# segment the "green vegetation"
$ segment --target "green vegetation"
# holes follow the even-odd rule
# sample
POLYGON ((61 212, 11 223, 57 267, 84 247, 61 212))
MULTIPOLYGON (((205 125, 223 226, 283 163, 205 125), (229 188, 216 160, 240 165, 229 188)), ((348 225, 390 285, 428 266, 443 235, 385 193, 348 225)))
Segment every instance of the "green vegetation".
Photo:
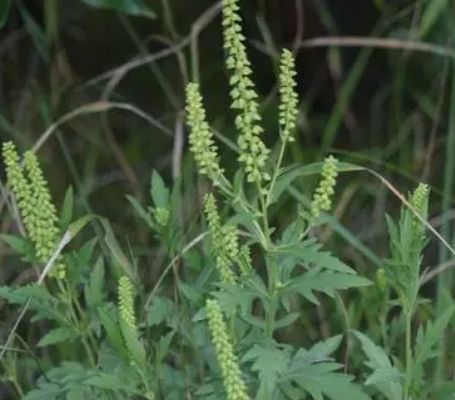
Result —
MULTIPOLYGON (((300 101, 298 63, 291 48, 277 49, 263 22, 258 24, 275 71, 277 87, 267 99, 255 76, 256 64, 249 50, 243 6, 239 0, 223 0, 220 8, 223 49, 212 72, 198 36, 218 10, 211 7, 193 28, 188 40, 179 38, 171 3, 165 0, 151 12, 144 2, 83 1, 91 7, 113 7, 142 55, 131 63, 147 65, 156 82, 164 117, 157 119, 126 100, 128 90, 115 89, 132 66, 126 63, 111 73, 98 101, 83 101, 89 92, 61 82, 68 70, 49 51, 54 45, 65 62, 64 45, 58 29, 59 8, 54 1, 45 1, 45 31, 25 17, 35 46, 53 73, 48 87, 37 84, 29 90, 36 103, 29 113, 47 128, 39 138, 21 133, 9 102, 0 116, 0 127, 8 134, 1 147, 6 179, 1 183, 0 314, 0 394, 12 399, 121 399, 396 400, 453 399, 455 391, 453 272, 450 217, 453 189, 454 112, 449 112, 446 159, 436 169, 444 178, 430 186, 431 167, 438 135, 434 132, 427 143, 415 131, 426 112, 436 133, 446 98, 434 103, 433 91, 405 82, 406 57, 399 59, 395 83, 374 98, 394 102, 385 123, 395 140, 371 147, 368 154, 336 148, 336 132, 349 135, 350 107, 374 44, 364 47, 340 87, 334 110, 326 119, 318 141, 313 138, 318 116, 306 117, 312 91, 300 101), (173 51, 182 77, 180 88, 170 77, 176 71, 159 64, 159 55, 149 54, 127 16, 144 15, 163 20, 173 51), (98 172, 108 170, 112 152, 126 184, 110 185, 98 172), (124 111, 145 119, 157 136, 141 139, 142 129, 124 111), (64 114, 66 90, 81 104, 64 114), (130 138, 120 145, 112 127, 127 129, 130 138), (152 168, 135 166, 151 154, 158 159, 152 168), (416 98, 420 107, 408 115, 406 101, 416 98), (169 143, 162 133, 172 136, 172 149, 157 166, 169 143), (440 216, 436 222, 428 220, 441 199, 440 216), (182 152, 185 128, 188 132, 188 153, 182 152), (396 187, 405 185, 415 188, 406 196, 396 187), (67 128, 81 134, 74 139, 63 135, 67 128), (307 148, 299 131, 308 127, 307 148), (60 181, 68 172, 72 185, 60 181), (101 114, 101 121, 92 120, 93 114, 101 114), (175 118, 170 124, 165 109, 175 118), (114 112, 115 124, 106 115, 114 112)), ((421 39, 444 34, 447 3, 437 0, 423 3, 416 35, 421 39)), ((414 41, 414 47, 440 56, 447 70, 452 51, 414 41)), ((335 46, 330 51, 329 67, 341 67, 343 53, 335 46)), ((394 6, 377 2, 384 15, 400 17, 394 6)), ((334 29, 328 10, 316 1, 328 27, 334 29)), ((8 20, 9 1, 0 6, 0 22, 8 20)), ((438 87, 443 88, 449 75, 444 68, 438 87)))

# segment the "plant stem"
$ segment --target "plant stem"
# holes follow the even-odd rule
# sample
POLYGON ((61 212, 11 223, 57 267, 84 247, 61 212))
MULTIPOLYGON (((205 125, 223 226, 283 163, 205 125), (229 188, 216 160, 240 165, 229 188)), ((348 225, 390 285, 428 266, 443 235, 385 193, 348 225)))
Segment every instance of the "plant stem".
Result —
POLYGON ((269 339, 273 338, 273 334, 275 329, 275 321, 277 309, 278 307, 276 294, 276 290, 278 267, 276 258, 275 254, 267 257, 268 280, 268 289, 269 301, 268 308, 266 311, 266 334, 269 339))
POLYGON ((275 329, 275 320, 277 308, 276 296, 277 270, 277 264, 276 255, 270 253, 273 249, 273 243, 271 239, 269 225, 267 209, 268 209, 268 194, 263 196, 261 187, 258 183, 258 188, 262 212, 264 235, 266 241, 265 246, 265 252, 268 253, 266 261, 268 274, 268 291, 269 303, 267 309, 265 310, 266 314, 266 336, 269 338, 273 338, 273 334, 275 329))
POLYGON ((407 312, 405 315, 406 321, 406 341, 405 345, 406 347, 405 352, 406 350, 406 378, 405 395, 404 400, 408 400, 409 393, 409 389, 411 382, 410 378, 413 360, 412 359, 411 335, 412 325, 411 327, 412 318, 412 314, 407 312))
POLYGON ((287 143, 284 139, 281 143, 281 146, 279 155, 277 163, 274 172, 267 196, 266 203, 267 207, 270 203, 270 200, 273 193, 273 189, 275 184, 278 177, 282 162, 283 161, 286 144, 287 143))
MULTIPOLYGON (((76 299, 71 294, 67 288, 62 281, 58 280, 58 285, 60 290, 64 297, 68 299, 68 303, 70 310, 70 316, 74 325, 79 329, 81 329, 81 322, 77 315, 75 308, 75 304, 78 304, 76 299), (68 294, 71 296, 66 297, 68 294)), ((90 345, 87 340, 82 333, 81 340, 84 347, 91 363, 94 368, 96 365, 96 359, 90 345)), ((82 308, 81 311, 82 313, 82 308)))
POLYGON ((268 309, 266 313, 266 336, 272 340, 275 328, 276 304, 276 300, 275 297, 274 297, 270 299, 268 309))
MULTIPOLYGON (((78 298, 74 298, 74 303, 76 308, 78 312, 81 317, 83 316, 85 317, 83 310, 80 303, 77 299, 78 298)), ((92 332, 89 331, 88 334, 89 340, 92 344, 95 349, 97 348, 97 342, 92 333, 92 332)), ((84 322, 83 320, 84 325, 87 325, 84 317, 84 322)))

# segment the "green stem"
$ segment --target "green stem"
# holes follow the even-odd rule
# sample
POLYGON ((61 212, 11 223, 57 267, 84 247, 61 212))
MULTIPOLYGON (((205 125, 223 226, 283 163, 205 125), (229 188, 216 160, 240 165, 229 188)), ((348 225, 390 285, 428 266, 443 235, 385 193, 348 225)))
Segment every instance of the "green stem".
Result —
POLYGON ((154 399, 154 395, 152 391, 151 390, 148 379, 146 375, 146 372, 141 369, 142 368, 137 368, 136 370, 140 377, 144 386, 145 392, 143 395, 146 399, 150 400, 154 399))
POLYGON ((411 383, 411 373, 413 361, 412 358, 411 333, 412 325, 411 327, 412 317, 412 313, 406 313, 406 344, 405 342, 406 350, 406 380, 405 395, 404 400, 408 400, 409 396, 409 390, 411 383))
POLYGON ((267 207, 265 198, 261 195, 260 198, 262 209, 262 215, 264 231, 264 235, 266 239, 266 243, 269 250, 270 249, 271 241, 270 235, 269 232, 269 223, 268 218, 267 207))
MULTIPOLYGON (((72 322, 78 329, 83 330, 80 319, 78 317, 75 308, 75 304, 77 308, 78 303, 76 299, 72 296, 64 284, 61 280, 57 280, 58 285, 61 292, 65 299, 67 298, 70 311, 70 315, 72 322), (71 296, 66 296, 69 294, 71 296)), ((96 359, 90 345, 87 341, 86 337, 82 333, 81 340, 83 345, 86 351, 88 357, 93 367, 97 366, 96 365, 96 359)), ((83 315, 82 310, 80 308, 81 315, 83 315)))
POLYGON ((275 184, 278 177, 282 162, 283 161, 286 144, 286 140, 282 140, 282 142, 278 159, 274 172, 267 196, 266 204, 267 206, 270 204, 270 200, 273 193, 273 189, 275 184))
POLYGON ((275 322, 277 309, 278 307, 276 294, 277 276, 278 271, 277 264, 276 256, 273 255, 268 257, 268 289, 269 301, 268 308, 266 311, 266 336, 271 339, 273 338, 273 334, 275 329, 275 322))
MULTIPOLYGON (((83 312, 82 308, 79 301, 78 302, 77 298, 74 298, 74 303, 78 312, 81 317, 86 315, 83 312)), ((95 349, 97 348, 97 342, 92 333, 89 330, 88 335, 89 340, 95 349)), ((88 326, 87 325, 84 317, 83 321, 82 321, 84 326, 88 326)))
POLYGON ((89 358, 90 362, 94 368, 95 366, 96 368, 96 359, 92 350, 89 343, 88 343, 86 338, 82 335, 82 342, 85 349, 89 358))
POLYGON ((275 322, 277 307, 276 301, 276 297, 273 295, 274 296, 269 299, 268 309, 266 312, 266 334, 267 338, 273 339, 274 329, 275 331, 275 322))

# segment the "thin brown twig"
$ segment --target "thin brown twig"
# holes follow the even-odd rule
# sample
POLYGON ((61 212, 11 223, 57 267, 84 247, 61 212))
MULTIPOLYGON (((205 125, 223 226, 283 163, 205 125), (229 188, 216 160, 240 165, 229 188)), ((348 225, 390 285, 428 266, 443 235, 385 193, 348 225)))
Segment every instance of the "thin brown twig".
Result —
POLYGON ((88 86, 95 85, 102 81, 112 78, 115 75, 120 74, 122 78, 132 70, 140 67, 149 63, 157 61, 168 57, 174 55, 174 53, 182 51, 186 47, 190 45, 193 39, 194 34, 198 34, 200 32, 213 21, 218 14, 221 8, 221 1, 219 1, 203 12, 193 25, 193 34, 188 35, 175 45, 153 54, 151 54, 145 57, 137 57, 96 77, 90 80, 85 84, 88 86))
POLYGON ((374 37, 368 37, 346 36, 342 37, 334 36, 330 37, 318 37, 305 40, 300 42, 299 48, 328 47, 332 46, 345 47, 370 47, 397 50, 410 50, 420 52, 431 53, 437 55, 453 58, 455 58, 455 50, 442 46, 426 42, 374 37))
MULTIPOLYGON (((156 53, 152 55, 143 56, 138 59, 133 60, 114 69, 111 74, 105 75, 110 78, 102 93, 101 98, 102 102, 108 102, 111 94, 127 74, 133 69, 142 65, 154 62, 161 58, 176 54, 180 65, 179 55, 184 47, 190 43, 195 31, 200 32, 203 28, 201 26, 206 26, 214 17, 218 11, 220 3, 217 3, 202 14, 194 24, 195 27, 192 35, 189 36, 179 43, 168 48, 161 52, 156 53)), ((103 114, 102 119, 103 130, 105 134, 108 143, 117 160, 121 166, 127 178, 130 182, 134 189, 137 197, 141 197, 138 182, 138 178, 126 159, 119 145, 110 129, 107 119, 107 115, 103 114)))
POLYGON ((58 127, 71 120, 81 115, 104 112, 113 109, 120 109, 129 111, 146 120, 147 122, 161 130, 165 133, 172 137, 173 133, 166 127, 162 125, 152 117, 137 107, 129 103, 105 102, 98 101, 98 102, 89 103, 75 109, 64 115, 47 128, 40 137, 31 150, 36 153, 43 146, 58 127))
MULTIPOLYGON (((183 79, 184 84, 188 83, 189 77, 188 70, 185 58, 185 56, 182 50, 175 52, 175 57, 176 57, 180 72, 183 79)), ((170 47, 174 45, 171 40, 161 35, 153 35, 152 38, 153 39, 160 43, 164 44, 170 47)))

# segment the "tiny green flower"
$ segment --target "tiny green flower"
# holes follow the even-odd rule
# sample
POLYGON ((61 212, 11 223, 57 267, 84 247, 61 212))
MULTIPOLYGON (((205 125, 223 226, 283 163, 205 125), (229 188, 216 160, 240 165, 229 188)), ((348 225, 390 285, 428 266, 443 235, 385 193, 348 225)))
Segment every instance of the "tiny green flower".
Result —
POLYGON ((220 368, 223 380, 223 385, 225 389, 228 400, 245 400, 249 399, 245 383, 242 378, 242 374, 239 365, 238 359, 234 353, 233 345, 227 331, 227 327, 224 321, 221 309, 217 301, 209 298, 206 302, 206 311, 208 320, 208 324, 211 335, 212 341, 220 368))
POLYGON ((322 178, 319 185, 316 190, 313 199, 311 206, 311 215, 316 221, 319 217, 321 211, 328 211, 331 207, 332 201, 332 197, 334 193, 334 188, 336 184, 336 178, 338 174, 337 170, 337 166, 338 162, 333 156, 328 156, 324 161, 322 169, 322 178))
POLYGON ((294 58, 290 50, 284 49, 281 57, 280 74, 280 91, 281 103, 279 106, 279 113, 280 135, 283 142, 287 141, 291 142, 295 140, 292 134, 295 129, 298 112, 298 96, 295 90, 296 84, 294 77, 296 75, 294 58))
POLYGON ((203 175, 207 175, 216 184, 223 173, 223 169, 219 165, 218 149, 214 142, 212 133, 206 119, 205 110, 202 103, 202 97, 199 90, 199 86, 194 83, 189 83, 186 89, 186 100, 187 122, 191 130, 189 139, 191 151, 199 168, 199 172, 203 175))

